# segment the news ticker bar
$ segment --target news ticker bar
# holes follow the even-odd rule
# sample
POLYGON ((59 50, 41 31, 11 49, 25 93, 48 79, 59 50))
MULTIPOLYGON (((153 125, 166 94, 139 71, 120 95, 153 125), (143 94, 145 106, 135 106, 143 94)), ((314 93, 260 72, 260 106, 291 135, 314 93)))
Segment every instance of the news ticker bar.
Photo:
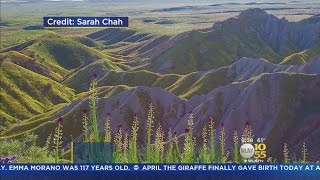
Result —
POLYGON ((43 17, 43 26, 46 27, 128 27, 129 25, 129 18, 127 17, 43 17))
POLYGON ((276 172, 305 172, 320 173, 320 164, 0 164, 0 171, 5 172, 16 171, 20 171, 24 172, 29 171, 52 171, 50 172, 73 171, 93 172, 100 171, 148 171, 196 171, 194 172, 200 171, 215 172, 219 171, 226 172, 231 172, 233 171, 238 172, 242 171, 251 172, 267 171, 276 172))

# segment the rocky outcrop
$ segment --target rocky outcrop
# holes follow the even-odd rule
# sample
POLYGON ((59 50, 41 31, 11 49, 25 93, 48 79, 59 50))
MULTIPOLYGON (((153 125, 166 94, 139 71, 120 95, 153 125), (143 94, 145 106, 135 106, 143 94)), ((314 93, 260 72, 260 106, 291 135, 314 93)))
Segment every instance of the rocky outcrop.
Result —
POLYGON ((228 20, 217 23, 213 26, 213 29, 222 28, 228 29, 232 27, 240 31, 250 33, 256 33, 257 38, 261 38, 265 40, 277 53, 282 54, 286 53, 288 47, 292 46, 296 48, 300 51, 306 49, 311 48, 314 44, 319 38, 319 31, 318 16, 311 17, 310 19, 307 19, 302 23, 289 22, 287 19, 283 18, 280 19, 273 15, 267 13, 261 9, 256 8, 254 9, 249 9, 242 12, 235 18, 232 18, 228 20))

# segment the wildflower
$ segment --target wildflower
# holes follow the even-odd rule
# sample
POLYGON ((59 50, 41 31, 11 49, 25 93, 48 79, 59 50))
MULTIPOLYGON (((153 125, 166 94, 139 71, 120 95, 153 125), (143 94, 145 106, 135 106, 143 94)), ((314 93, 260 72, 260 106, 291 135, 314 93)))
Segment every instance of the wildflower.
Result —
POLYGON ((155 136, 155 146, 153 148, 153 154, 152 152, 153 156, 152 163, 160 163, 162 161, 164 149, 163 142, 164 138, 164 134, 162 130, 161 124, 159 122, 158 124, 158 128, 156 129, 155 136))
POLYGON ((222 122, 221 127, 221 128, 219 136, 220 151, 221 161, 222 163, 225 162, 225 153, 226 139, 226 135, 224 125, 222 122))
POLYGON ((216 155, 215 144, 215 136, 214 121, 213 117, 210 117, 209 120, 210 120, 209 123, 209 129, 210 145, 210 160, 211 162, 215 162, 216 160, 215 153, 216 155))
POLYGON ((63 118, 61 117, 59 117, 57 121, 57 123, 61 125, 63 121, 63 118))
POLYGON ((283 146, 283 155, 284 163, 289 163, 290 159, 289 158, 289 152, 287 143, 284 143, 283 146))
POLYGON ((202 162, 207 163, 209 163, 210 159, 210 154, 208 154, 207 149, 207 141, 208 143, 207 134, 207 129, 205 125, 203 128, 202 135, 203 145, 202 143, 201 158, 202 162))
POLYGON ((235 127, 233 134, 233 157, 235 162, 239 162, 240 161, 239 156, 239 139, 237 130, 235 127))
POLYGON ((0 164, 3 164, 10 163, 16 159, 16 155, 10 155, 12 156, 8 156, 6 157, 0 158, 0 164))
POLYGON ((245 127, 243 131, 242 137, 244 140, 244 142, 250 142, 250 139, 254 138, 253 137, 253 133, 250 122, 247 121, 245 124, 245 127))
POLYGON ((62 120, 61 116, 58 120, 58 126, 56 127, 53 141, 54 146, 55 158, 55 163, 58 163, 59 159, 59 155, 62 148, 62 134, 63 136, 62 127, 62 120))
POLYGON ((131 162, 137 163, 139 161, 138 154, 138 148, 137 141, 138 137, 139 121, 138 116, 135 116, 133 121, 131 133, 130 145, 129 149, 130 147, 130 157, 129 155, 131 162))
POLYGON ((302 147, 301 153, 302 157, 302 161, 301 159, 302 163, 306 163, 307 161, 307 156, 308 152, 307 147, 305 142, 303 142, 302 147))
POLYGON ((97 78, 97 74, 95 72, 92 76, 92 79, 96 79, 97 78))
POLYGON ((137 117, 138 115, 138 113, 133 113, 133 117, 137 117))
POLYGON ((146 160, 147 162, 151 162, 152 157, 151 152, 151 134, 153 130, 152 131, 153 126, 153 122, 155 117, 154 116, 154 108, 152 102, 151 104, 150 102, 148 111, 147 126, 147 138, 146 147, 147 145, 146 150, 146 160))
POLYGON ((190 163, 194 161, 195 142, 192 131, 193 131, 193 124, 194 126, 193 119, 193 114, 191 113, 190 112, 188 121, 187 123, 188 127, 189 128, 185 129, 186 136, 185 137, 184 148, 184 152, 182 162, 185 163, 190 163))
POLYGON ((89 130, 89 122, 86 112, 87 114, 87 110, 85 108, 83 111, 83 115, 82 119, 83 119, 82 123, 83 127, 84 139, 85 142, 89 142, 90 137, 89 130))
POLYGON ((105 129, 105 134, 104 141, 107 142, 111 142, 112 137, 111 136, 111 132, 110 121, 110 117, 111 117, 110 113, 107 113, 107 116, 105 122, 105 126, 104 131, 105 129))
POLYGON ((99 137, 98 126, 97 109, 98 100, 96 86, 97 86, 97 82, 96 80, 97 76, 98 75, 94 74, 92 76, 92 81, 90 85, 90 107, 91 123, 90 123, 92 127, 92 133, 94 142, 98 142, 100 141, 99 137))

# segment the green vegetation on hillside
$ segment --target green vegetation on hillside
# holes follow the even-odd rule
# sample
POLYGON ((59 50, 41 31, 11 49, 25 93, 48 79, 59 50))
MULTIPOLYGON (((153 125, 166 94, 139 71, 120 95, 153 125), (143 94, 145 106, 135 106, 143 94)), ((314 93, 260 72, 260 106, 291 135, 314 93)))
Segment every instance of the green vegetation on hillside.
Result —
POLYGON ((320 41, 318 41, 312 48, 308 49, 305 50, 297 53, 292 54, 285 58, 283 60, 280 64, 286 64, 293 65, 304 64, 309 60, 314 57, 320 54, 320 41))
POLYGON ((155 61, 146 66, 145 68, 166 73, 173 73, 184 74, 200 70, 204 71, 229 65, 242 57, 260 58, 262 57, 276 64, 281 57, 282 56, 275 52, 266 42, 261 39, 257 39, 255 33, 248 33, 244 36, 243 33, 231 28, 220 29, 220 30, 204 32, 194 31, 190 32, 187 38, 182 40, 181 42, 166 52, 155 61))
POLYGON ((0 72, 1 70, 1 94, 0 99, 1 110, 7 114, 11 116, 16 118, 21 119, 29 118, 37 114, 42 113, 49 107, 53 105, 65 102, 69 102, 73 99, 75 95, 73 90, 60 84, 59 83, 41 75, 29 70, 22 67, 9 61, 5 60, 1 62, 0 72))

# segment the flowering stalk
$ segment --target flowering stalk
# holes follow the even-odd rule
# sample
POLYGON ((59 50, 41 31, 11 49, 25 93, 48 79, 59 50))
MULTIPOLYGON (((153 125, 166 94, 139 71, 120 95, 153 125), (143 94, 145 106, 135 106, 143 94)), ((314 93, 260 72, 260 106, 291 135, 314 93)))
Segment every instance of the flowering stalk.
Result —
POLYGON ((122 153, 121 162, 126 163, 128 163, 128 154, 129 138, 127 130, 124 135, 124 137, 122 147, 122 153))
POLYGON ((216 161, 215 156, 216 152, 215 151, 215 135, 214 122, 212 117, 210 117, 209 120, 210 120, 209 125, 210 145, 211 149, 210 147, 210 159, 212 163, 216 161))
POLYGON ((225 143, 226 141, 224 124, 222 124, 221 127, 219 138, 220 150, 221 162, 222 162, 225 156, 225 149, 226 143, 225 143))
POLYGON ((152 162, 154 163, 158 163, 162 162, 162 158, 164 149, 163 144, 163 132, 161 126, 160 122, 156 131, 155 137, 155 141, 153 157, 154 157, 152 162))
POLYGON ((306 163, 307 161, 307 153, 308 155, 307 150, 306 144, 307 143, 303 142, 301 154, 302 154, 302 158, 301 163, 306 163))
POLYGON ((87 110, 83 110, 83 116, 82 120, 83 119, 82 123, 83 125, 83 141, 85 142, 89 142, 90 137, 89 132, 89 125, 88 118, 86 112, 87 114, 87 110))
POLYGON ((45 146, 44 146, 47 152, 47 155, 49 155, 51 142, 52 138, 52 131, 47 138, 46 143, 45 141, 45 146))
POLYGON ((182 158, 180 150, 179 145, 178 139, 176 133, 174 133, 174 137, 173 140, 174 138, 175 149, 175 153, 173 153, 177 155, 176 158, 176 159, 178 163, 182 162, 182 158))
POLYGON ((105 133, 104 142, 111 142, 111 134, 110 119, 110 114, 108 113, 106 118, 105 125, 105 133))
POLYGON ((284 163, 289 163, 290 159, 289 158, 289 152, 288 148, 287 143, 284 143, 283 148, 283 155, 284 163))
POLYGON ((92 80, 90 90, 90 103, 91 119, 92 125, 93 137, 93 141, 95 142, 99 142, 98 124, 97 119, 97 110, 96 112, 97 107, 96 102, 97 104, 97 90, 96 92, 97 79, 96 81, 97 76, 95 73, 92 78, 92 80))
POLYGON ((173 163, 174 161, 174 154, 173 143, 173 139, 171 129, 170 127, 168 134, 168 149, 166 155, 165 161, 168 163, 173 163))
POLYGON ((234 130, 233 139, 233 158, 236 163, 239 163, 240 162, 239 153, 239 139, 237 130, 234 130))
POLYGON ((151 162, 152 159, 151 154, 151 136, 153 124, 154 114, 154 108, 151 102, 149 105, 148 117, 147 122, 147 138, 146 155, 146 160, 147 162, 151 162))
POLYGON ((193 115, 190 111, 189 116, 188 123, 188 127, 189 128, 185 129, 185 138, 184 149, 184 153, 182 161, 184 163, 192 163, 194 160, 195 142, 195 140, 193 136, 193 124, 194 126, 193 119, 193 115))
POLYGON ((58 126, 56 127, 55 132, 54 138, 53 140, 55 155, 55 163, 58 163, 59 161, 59 154, 60 150, 62 147, 62 133, 63 135, 62 128, 62 122, 63 120, 61 116, 57 121, 58 126))
POLYGON ((203 127, 202 136, 203 142, 202 146, 201 157, 201 161, 205 163, 210 163, 210 154, 208 154, 208 149, 207 145, 208 141, 207 136, 207 130, 206 126, 203 127))
POLYGON ((254 136, 253 137, 253 132, 251 126, 249 122, 246 122, 245 127, 243 132, 242 137, 244 141, 244 143, 248 143, 250 142, 250 138, 251 140, 254 136))
POLYGON ((122 132, 121 125, 119 125, 119 129, 117 133, 115 134, 114 139, 114 154, 113 152, 114 158, 113 157, 114 161, 114 162, 119 163, 117 162, 121 162, 121 158, 122 154, 121 156, 122 144, 123 134, 122 132))
POLYGON ((130 162, 134 163, 138 163, 138 147, 137 142, 138 132, 139 126, 138 128, 139 122, 139 120, 137 115, 135 113, 134 118, 134 120, 133 121, 131 133, 130 148, 130 162))

